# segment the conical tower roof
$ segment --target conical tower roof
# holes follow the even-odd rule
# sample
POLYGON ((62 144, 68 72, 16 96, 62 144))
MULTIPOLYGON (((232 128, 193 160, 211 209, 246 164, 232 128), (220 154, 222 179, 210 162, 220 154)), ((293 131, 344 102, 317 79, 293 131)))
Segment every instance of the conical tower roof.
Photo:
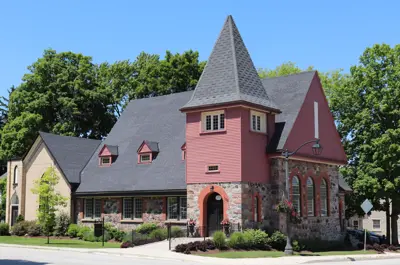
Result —
POLYGON ((195 108, 234 103, 248 103, 273 110, 279 111, 275 104, 268 96, 264 88, 252 61, 239 32, 233 20, 232 16, 229 15, 226 20, 197 85, 191 99, 181 110, 187 110, 195 108))

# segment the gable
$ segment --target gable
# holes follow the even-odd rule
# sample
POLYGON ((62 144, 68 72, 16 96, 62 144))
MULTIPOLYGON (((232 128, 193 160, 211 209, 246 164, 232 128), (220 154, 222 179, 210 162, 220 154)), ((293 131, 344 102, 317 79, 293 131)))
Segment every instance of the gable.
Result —
POLYGON ((147 153, 152 152, 148 146, 147 144, 143 143, 140 148, 139 147, 138 153, 147 153))
POLYGON ((111 156, 111 152, 109 150, 105 144, 99 153, 99 157, 106 156, 111 156))
MULTIPOLYGON (((284 146, 284 148, 292 151, 296 149, 305 142, 316 138, 320 138, 320 143, 323 148, 322 154, 317 157, 320 159, 324 159, 343 164, 347 164, 347 158, 343 148, 339 134, 334 123, 333 117, 330 111, 329 106, 320 81, 318 74, 315 74, 302 105, 284 146), (315 109, 318 108, 317 119, 315 119, 315 109)), ((311 146, 305 147, 298 151, 297 155, 313 156, 311 146)))

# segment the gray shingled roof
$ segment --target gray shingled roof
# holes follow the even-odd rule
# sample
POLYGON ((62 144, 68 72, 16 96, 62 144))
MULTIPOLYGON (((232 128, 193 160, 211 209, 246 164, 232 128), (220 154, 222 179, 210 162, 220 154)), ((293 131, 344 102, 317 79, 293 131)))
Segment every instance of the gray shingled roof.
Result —
POLYGON ((7 178, 7 172, 4 173, 4 174, 0 176, 0 179, 7 178))
POLYGON ((111 145, 107 145, 107 147, 108 151, 112 154, 110 155, 117 156, 118 154, 118 146, 111 145))
POLYGON ((96 151, 81 174, 81 183, 77 190, 77 193, 103 192, 152 191, 186 190, 185 173, 185 163, 182 159, 181 147, 185 140, 185 125, 186 121, 185 114, 181 113, 178 109, 189 100, 193 92, 189 91, 170 95, 134 100, 130 102, 105 140, 104 144, 118 146, 119 155, 115 162, 109 167, 98 167, 98 153, 101 147, 96 151), (159 152, 151 164, 137 164, 137 150, 146 138, 158 142, 159 152))
POLYGON ((152 141, 148 141, 146 140, 144 141, 145 143, 152 152, 159 152, 159 149, 158 142, 152 141))
POLYGON ((276 131, 271 141, 268 151, 273 152, 277 150, 282 150, 299 112, 316 72, 317 71, 309 71, 296 74, 279 77, 263 79, 262 82, 265 89, 280 109, 282 113, 276 115, 276 131))
POLYGON ((248 52, 232 17, 228 16, 210 56, 193 94, 190 100, 181 108, 184 110, 193 108, 238 102, 245 102, 258 105, 279 112, 278 108, 268 95, 263 86, 248 52))
POLYGON ((39 132, 40 136, 53 157, 56 161, 62 171, 64 175, 70 183, 79 183, 79 179, 80 173, 97 148, 101 142, 100 140, 94 140, 83 138, 76 137, 62 136, 57 135, 43 132, 39 132))

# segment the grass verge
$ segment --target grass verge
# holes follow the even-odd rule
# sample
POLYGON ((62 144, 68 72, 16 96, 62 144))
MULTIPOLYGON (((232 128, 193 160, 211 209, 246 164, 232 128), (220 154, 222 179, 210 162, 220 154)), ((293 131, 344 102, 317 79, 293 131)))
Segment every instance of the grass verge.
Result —
MULTIPOLYGON (((45 238, 23 237, 11 236, 0 236, 0 243, 8 244, 27 245, 37 246, 56 247, 80 248, 102 248, 102 242, 89 242, 81 240, 75 239, 60 239, 50 238, 50 244, 47 244, 47 239, 45 238)), ((119 248, 121 243, 112 243, 104 242, 104 248, 119 248)))

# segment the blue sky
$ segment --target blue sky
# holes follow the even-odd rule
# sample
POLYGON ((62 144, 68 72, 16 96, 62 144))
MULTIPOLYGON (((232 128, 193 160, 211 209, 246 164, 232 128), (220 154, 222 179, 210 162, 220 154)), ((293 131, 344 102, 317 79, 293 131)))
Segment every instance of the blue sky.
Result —
POLYGON ((141 51, 163 55, 165 51, 182 52, 189 49, 198 50, 202 60, 206 60, 210 52, 227 15, 232 15, 249 50, 256 67, 272 68, 286 61, 292 61, 304 68, 312 64, 316 69, 323 71, 342 68, 348 71, 349 67, 357 63, 359 57, 365 48, 376 43, 386 43, 392 45, 400 43, 400 21, 398 13, 400 2, 396 1, 350 0, 323 1, 247 0, 204 0, 198 1, 170 0, 148 1, 126 0, 98 1, 86 0, 17 0, 0 2, 0 95, 5 95, 8 88, 21 82, 21 78, 27 71, 26 67, 42 56, 43 49, 52 48, 58 51, 71 51, 91 56, 96 63, 128 59, 134 60, 141 51))

